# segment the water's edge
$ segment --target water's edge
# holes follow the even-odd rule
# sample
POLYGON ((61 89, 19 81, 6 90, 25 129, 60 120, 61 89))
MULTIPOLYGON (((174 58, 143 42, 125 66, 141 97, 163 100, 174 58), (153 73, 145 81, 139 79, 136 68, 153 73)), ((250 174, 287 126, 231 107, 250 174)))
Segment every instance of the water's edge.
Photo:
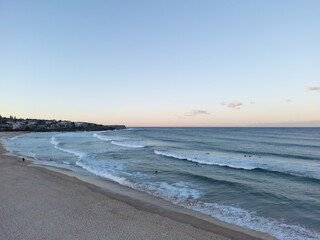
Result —
MULTIPOLYGON (((168 201, 156 197, 147 193, 143 192, 124 186, 112 181, 98 177, 85 175, 69 170, 56 167, 46 166, 41 164, 41 161, 28 157, 15 155, 14 158, 23 157, 29 162, 28 166, 37 168, 41 171, 46 171, 47 174, 53 174, 64 180, 84 185, 91 190, 102 194, 113 199, 118 200, 136 208, 137 209, 153 213, 184 223, 189 224, 195 227, 227 237, 233 238, 237 235, 237 239, 277 239, 267 234, 252 230, 235 225, 220 221, 220 220, 200 212, 178 206, 168 201)), ((8 150, 4 148, 2 141, 0 146, 8 152, 8 150)))

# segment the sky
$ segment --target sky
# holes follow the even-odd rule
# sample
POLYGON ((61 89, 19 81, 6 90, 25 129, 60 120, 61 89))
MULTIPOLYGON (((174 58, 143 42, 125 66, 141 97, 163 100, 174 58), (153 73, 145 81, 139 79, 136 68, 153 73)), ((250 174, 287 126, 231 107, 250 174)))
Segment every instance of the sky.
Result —
POLYGON ((248 1, 229 0, 191 1, 186 0, 138 1, 86 1, 76 0, 36 1, 0 0, 0 115, 5 116, 11 115, 23 118, 32 118, 83 121, 105 124, 124 124, 128 126, 213 126, 320 126, 320 1, 316 0, 248 1))

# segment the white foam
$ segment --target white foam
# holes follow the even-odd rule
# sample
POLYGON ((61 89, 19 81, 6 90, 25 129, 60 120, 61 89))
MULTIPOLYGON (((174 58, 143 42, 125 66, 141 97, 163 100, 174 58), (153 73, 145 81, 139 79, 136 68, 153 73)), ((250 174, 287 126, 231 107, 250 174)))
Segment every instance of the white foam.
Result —
POLYGON ((57 138, 54 136, 53 136, 52 135, 50 143, 56 146, 59 144, 61 143, 55 139, 57 138))
POLYGON ((254 230, 267 233, 281 240, 313 240, 320 239, 320 233, 297 224, 289 224, 283 221, 265 217, 259 216, 254 212, 247 211, 247 210, 232 206, 228 206, 216 203, 208 203, 197 200, 197 198, 201 197, 202 193, 189 184, 184 182, 179 182, 175 184, 170 184, 163 182, 158 183, 152 183, 134 184, 130 186, 135 189, 146 192, 152 195, 171 202, 182 207, 198 211, 216 218, 222 221, 226 222, 254 230))
POLYGON ((320 239, 320 233, 313 230, 297 224, 289 224, 283 221, 259 216, 252 212, 247 211, 247 210, 231 206, 227 206, 215 203, 206 203, 199 201, 191 201, 186 204, 182 202, 177 202, 178 204, 187 208, 202 212, 212 216, 226 222, 237 225, 254 230, 267 233, 279 239, 284 240, 311 240, 320 239))
POLYGON ((17 156, 17 155, 11 152, 5 152, 7 153, 3 153, 2 155, 7 156, 17 156))
POLYGON ((179 199, 183 200, 190 199, 197 199, 201 197, 203 193, 193 187, 190 183, 183 182, 181 181, 173 184, 171 184, 164 182, 160 182, 148 183, 136 184, 133 186, 135 189, 142 190, 157 197, 159 197, 167 200, 172 201, 172 199, 179 199))
POLYGON ((270 171, 274 171, 281 172, 318 179, 320 179, 320 167, 315 165, 303 165, 298 163, 294 163, 275 161, 268 161, 259 159, 249 158, 237 158, 231 157, 215 156, 203 154, 187 154, 183 153, 173 152, 154 150, 155 154, 178 159, 182 160, 186 160, 202 164, 211 165, 230 167, 232 168, 249 170, 258 169, 258 168, 270 171))
POLYGON ((15 136, 8 139, 13 140, 14 140, 20 137, 19 135, 17 136, 15 136))
POLYGON ((64 164, 59 163, 54 161, 43 161, 43 160, 38 163, 39 164, 47 166, 50 166, 60 168, 72 170, 73 169, 72 166, 64 164))
POLYGON ((104 141, 111 141, 111 144, 117 145, 118 146, 132 148, 141 148, 145 147, 145 144, 143 142, 139 141, 134 141, 126 140, 126 139, 114 136, 106 136, 100 133, 94 133, 93 136, 104 141))
POLYGON ((122 185, 129 186, 131 185, 129 181, 125 178, 123 177, 119 177, 111 174, 107 172, 103 169, 96 168, 93 166, 91 166, 80 161, 76 162, 76 165, 81 167, 89 172, 101 177, 111 180, 118 183, 122 185))
POLYGON ((125 131, 132 131, 136 129, 133 128, 128 128, 124 129, 121 130, 125 131))
POLYGON ((50 143, 54 145, 55 148, 59 150, 67 153, 72 154, 76 156, 80 159, 84 157, 85 155, 85 153, 72 149, 63 148, 58 145, 62 143, 58 141, 55 136, 52 136, 51 139, 50 143))
POLYGON ((122 147, 135 148, 141 148, 145 147, 144 143, 140 142, 130 141, 112 141, 111 143, 115 145, 122 146, 122 147))
MULTIPOLYGON (((86 154, 73 149, 68 149, 63 147, 63 142, 59 141, 58 135, 51 136, 51 143, 57 149, 77 156, 79 160, 76 165, 98 176, 114 181, 120 184, 140 190, 169 201, 180 206, 199 211, 217 218, 223 221, 259 231, 268 233, 280 239, 286 240, 290 239, 303 240, 320 239, 319 233, 300 225, 289 224, 283 221, 259 216, 254 212, 247 211, 247 210, 232 206, 227 206, 222 204, 202 202, 198 200, 203 194, 197 187, 185 182, 179 182, 171 184, 165 182, 149 183, 134 183, 125 177, 116 176, 122 174, 118 163, 109 163, 105 165, 100 164, 106 161, 97 162, 95 158, 88 159, 86 154)), ((231 158, 200 154, 188 154, 154 150, 155 154, 196 162, 202 164, 224 166, 247 169, 261 168, 270 169, 275 168, 270 162, 245 158, 231 158)), ((278 171, 289 171, 293 172, 297 166, 295 165, 277 163, 276 167, 278 171)), ((129 142, 129 145, 134 146, 136 142, 116 140, 111 141, 124 144, 129 142)), ((58 164, 48 160, 45 164, 53 166, 58 166, 58 164)), ((64 164, 60 164, 63 168, 73 167, 64 164)), ((308 171, 312 169, 302 167, 303 171, 308 171)), ((32 152, 26 153, 35 157, 32 152)), ((308 172, 308 174, 313 174, 313 172, 308 172)))
POLYGON ((154 150, 155 154, 178 159, 182 160, 186 160, 202 164, 211 165, 226 166, 234 168, 237 168, 251 170, 256 168, 253 161, 251 160, 247 161, 247 160, 243 161, 242 159, 233 158, 229 157, 211 156, 197 154, 188 154, 172 152, 154 150))
POLYGON ((101 140, 108 141, 112 141, 113 139, 109 137, 102 135, 99 133, 94 133, 93 136, 101 140))

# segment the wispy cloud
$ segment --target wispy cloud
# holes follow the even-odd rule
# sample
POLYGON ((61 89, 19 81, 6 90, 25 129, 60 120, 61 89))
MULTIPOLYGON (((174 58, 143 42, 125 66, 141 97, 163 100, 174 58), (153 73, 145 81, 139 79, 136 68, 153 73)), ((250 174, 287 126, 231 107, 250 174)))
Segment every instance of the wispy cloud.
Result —
POLYGON ((221 102, 222 107, 223 106, 227 104, 225 102, 221 102))
POLYGON ((243 105, 241 102, 234 101, 236 102, 229 103, 227 106, 236 110, 240 109, 240 106, 243 105))
POLYGON ((291 102, 292 100, 287 98, 286 100, 285 98, 285 102, 291 102))
POLYGON ((307 90, 310 91, 318 91, 320 94, 320 86, 318 87, 307 87, 307 90))
POLYGON ((190 118, 190 116, 205 115, 209 115, 210 113, 204 110, 193 110, 190 112, 185 113, 185 116, 189 116, 190 118))
POLYGON ((250 104, 255 104, 255 102, 253 101, 251 101, 250 104))

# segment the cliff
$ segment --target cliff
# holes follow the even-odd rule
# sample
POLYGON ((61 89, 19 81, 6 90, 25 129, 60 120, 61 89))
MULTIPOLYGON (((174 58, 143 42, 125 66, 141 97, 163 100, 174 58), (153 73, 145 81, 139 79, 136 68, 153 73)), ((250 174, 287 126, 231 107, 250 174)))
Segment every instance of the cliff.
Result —
POLYGON ((8 118, 2 117, 0 115, 0 131, 33 131, 37 132, 60 131, 96 131, 109 130, 113 130, 126 129, 125 125, 105 125, 83 122, 75 122, 58 120, 26 119, 17 119, 12 117, 8 118))

